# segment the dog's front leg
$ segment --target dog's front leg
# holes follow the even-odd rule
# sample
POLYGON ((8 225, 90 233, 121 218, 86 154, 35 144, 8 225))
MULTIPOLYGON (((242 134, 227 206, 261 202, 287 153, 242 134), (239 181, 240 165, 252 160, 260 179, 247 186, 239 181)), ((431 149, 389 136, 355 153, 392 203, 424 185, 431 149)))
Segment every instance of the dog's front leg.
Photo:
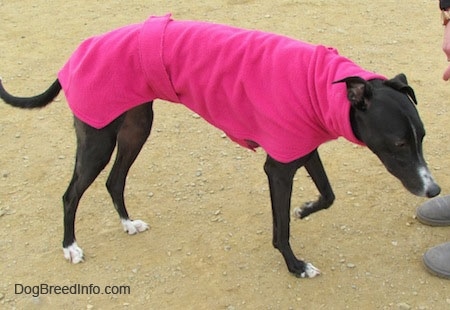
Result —
POLYGON ((330 207, 334 201, 335 197, 317 150, 310 154, 312 155, 305 164, 305 168, 311 177, 320 193, 318 200, 311 202, 306 202, 302 207, 296 208, 295 207, 294 214, 297 218, 303 218, 313 213, 330 207))
POLYGON ((304 159, 300 159, 296 161, 286 164, 281 163, 268 156, 265 164, 264 169, 268 177, 270 190, 273 218, 273 246, 278 249, 284 257, 288 270, 295 275, 299 277, 314 277, 321 272, 312 265, 296 258, 289 243, 290 231, 290 211, 292 188, 294 175, 298 168, 304 164, 304 159))

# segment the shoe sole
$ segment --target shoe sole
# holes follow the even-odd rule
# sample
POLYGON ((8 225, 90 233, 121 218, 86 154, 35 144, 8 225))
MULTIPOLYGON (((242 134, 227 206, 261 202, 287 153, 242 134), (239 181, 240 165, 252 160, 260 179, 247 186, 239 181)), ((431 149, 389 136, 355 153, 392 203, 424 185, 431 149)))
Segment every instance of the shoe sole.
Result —
POLYGON ((425 225, 436 227, 441 227, 450 226, 450 221, 446 220, 441 221, 433 219, 431 219, 421 216, 418 212, 416 215, 416 219, 421 223, 425 225))

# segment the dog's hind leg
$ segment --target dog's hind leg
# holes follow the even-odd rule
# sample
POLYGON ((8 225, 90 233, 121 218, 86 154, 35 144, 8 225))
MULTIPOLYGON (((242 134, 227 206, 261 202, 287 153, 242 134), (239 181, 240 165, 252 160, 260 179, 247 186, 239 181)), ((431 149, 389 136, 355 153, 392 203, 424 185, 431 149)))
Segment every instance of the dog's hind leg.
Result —
POLYGON ((305 203, 302 207, 295 208, 294 212, 294 216, 298 218, 303 218, 313 213, 330 207, 334 201, 335 197, 317 150, 315 150, 311 155, 309 159, 305 164, 305 168, 311 177, 320 193, 319 199, 313 202, 309 202, 305 203))
POLYGON ((74 264, 83 261, 83 252, 76 242, 75 233, 75 216, 80 199, 86 190, 92 183, 108 163, 115 147, 117 133, 123 120, 122 116, 104 128, 100 129, 96 129, 88 125, 75 117, 75 127, 77 138, 77 146, 75 167, 72 179, 63 197, 64 211, 64 229, 63 250, 65 258, 74 264))
POLYGON ((122 223, 124 230, 129 234, 133 234, 144 231, 148 229, 148 225, 144 222, 140 220, 130 220, 125 204, 124 197, 124 190, 128 171, 135 160, 147 139, 150 133, 153 120, 153 115, 152 102, 139 106, 127 112, 122 125, 117 136, 117 145, 118 149, 115 161, 112 169, 107 181, 106 185, 122 223))

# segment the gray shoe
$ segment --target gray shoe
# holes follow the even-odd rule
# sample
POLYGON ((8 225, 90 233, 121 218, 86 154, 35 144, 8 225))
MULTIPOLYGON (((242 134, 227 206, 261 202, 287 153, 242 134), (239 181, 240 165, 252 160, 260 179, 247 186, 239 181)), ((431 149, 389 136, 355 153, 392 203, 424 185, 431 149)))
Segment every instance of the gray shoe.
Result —
POLYGON ((450 279, 450 242, 447 242, 434 247, 430 249, 424 254, 423 258, 423 262, 428 271, 434 275, 444 278, 450 279))
POLYGON ((432 226, 450 226, 450 195, 445 196, 437 197, 431 199, 427 201, 417 208, 416 214, 417 220, 424 224, 432 226))

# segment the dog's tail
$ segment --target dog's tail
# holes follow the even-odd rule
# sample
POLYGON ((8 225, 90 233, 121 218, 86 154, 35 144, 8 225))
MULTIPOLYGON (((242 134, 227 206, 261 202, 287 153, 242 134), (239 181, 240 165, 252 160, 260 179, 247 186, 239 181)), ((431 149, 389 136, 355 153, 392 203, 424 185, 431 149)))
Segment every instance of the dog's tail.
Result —
POLYGON ((53 101, 59 93, 61 89, 61 85, 58 79, 43 93, 39 95, 31 97, 16 97, 8 93, 4 88, 0 78, 0 97, 3 101, 12 106, 25 109, 41 108, 47 105, 53 101))

